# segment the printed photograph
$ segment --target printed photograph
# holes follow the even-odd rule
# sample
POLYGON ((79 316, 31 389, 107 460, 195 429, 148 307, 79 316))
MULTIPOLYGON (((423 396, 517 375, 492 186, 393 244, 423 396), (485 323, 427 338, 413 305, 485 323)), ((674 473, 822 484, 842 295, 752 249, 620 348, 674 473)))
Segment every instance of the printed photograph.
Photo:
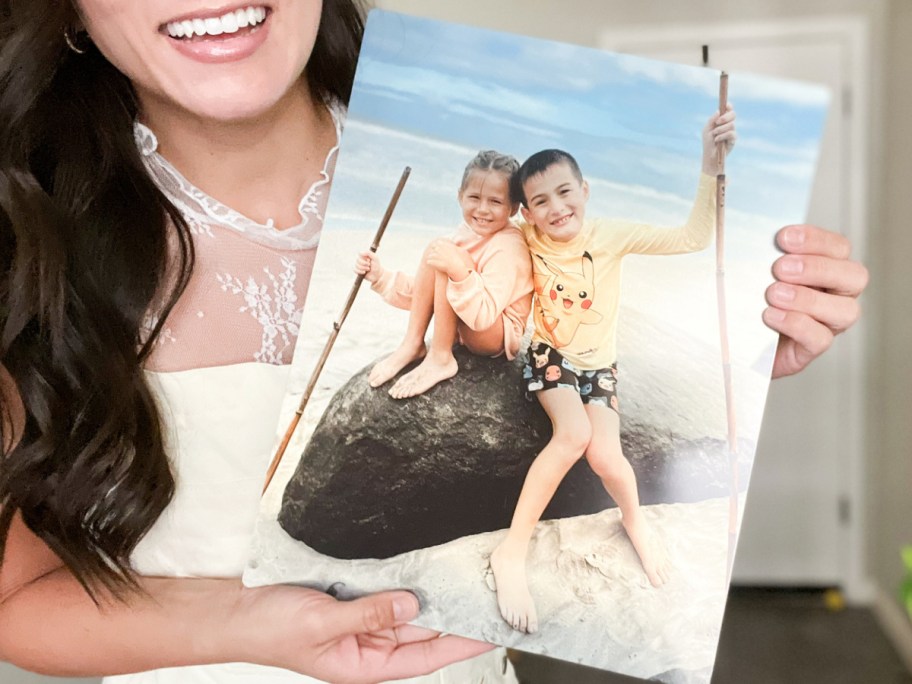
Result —
POLYGON ((245 585, 299 583, 345 598, 402 587, 419 595, 424 626, 646 679, 709 683, 777 338, 761 321, 777 229, 804 219, 830 95, 817 86, 661 62, 374 10, 369 18, 276 442, 276 450, 306 393, 303 415, 264 493, 245 585))

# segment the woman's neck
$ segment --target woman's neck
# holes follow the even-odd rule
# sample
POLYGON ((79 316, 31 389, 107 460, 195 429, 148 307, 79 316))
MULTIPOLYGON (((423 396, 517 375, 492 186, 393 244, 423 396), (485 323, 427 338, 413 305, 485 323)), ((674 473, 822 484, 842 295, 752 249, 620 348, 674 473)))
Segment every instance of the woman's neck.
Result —
POLYGON ((195 186, 205 193, 258 223, 273 221, 277 228, 287 228, 300 223, 299 202, 310 185, 319 178, 328 152, 336 143, 335 124, 325 106, 314 101, 303 78, 299 87, 292 89, 273 107, 254 119, 230 122, 205 120, 150 97, 140 97, 142 108, 140 119, 154 131, 159 143, 159 152, 195 186))

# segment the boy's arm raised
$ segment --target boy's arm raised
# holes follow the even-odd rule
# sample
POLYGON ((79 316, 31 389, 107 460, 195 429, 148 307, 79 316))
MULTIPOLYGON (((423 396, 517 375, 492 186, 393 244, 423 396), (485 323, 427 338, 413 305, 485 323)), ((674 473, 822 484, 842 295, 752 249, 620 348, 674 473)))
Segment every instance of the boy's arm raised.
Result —
POLYGON ((620 254, 641 254, 664 255, 689 253, 703 250, 711 244, 715 227, 716 201, 715 197, 716 187, 715 178, 701 173, 696 196, 688 220, 684 225, 676 227, 665 227, 621 221, 612 221, 602 233, 605 239, 615 242, 615 251, 620 254))
POLYGON ((643 224, 621 223, 612 227, 612 233, 620 243, 618 253, 661 254, 677 254, 699 251, 708 247, 712 240, 715 224, 716 199, 715 194, 715 181, 718 170, 718 149, 721 144, 725 155, 729 153, 736 140, 735 122, 736 114, 729 104, 725 114, 714 113, 708 120, 702 132, 702 158, 701 173, 697 194, 689 217, 685 225, 675 228, 665 228, 643 224))

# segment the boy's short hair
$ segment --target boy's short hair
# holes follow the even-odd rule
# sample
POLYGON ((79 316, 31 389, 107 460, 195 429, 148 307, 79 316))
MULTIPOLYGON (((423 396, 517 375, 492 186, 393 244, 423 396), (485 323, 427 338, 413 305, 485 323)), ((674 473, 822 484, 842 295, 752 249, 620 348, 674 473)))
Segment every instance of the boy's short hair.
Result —
POLYGON ((532 155, 520 166, 519 170, 513 177, 511 183, 511 201, 520 203, 527 208, 528 207, 523 187, 525 182, 530 178, 544 173, 548 168, 561 163, 566 163, 577 180, 582 183, 583 177, 579 166, 574 157, 565 151, 557 149, 546 149, 532 155))

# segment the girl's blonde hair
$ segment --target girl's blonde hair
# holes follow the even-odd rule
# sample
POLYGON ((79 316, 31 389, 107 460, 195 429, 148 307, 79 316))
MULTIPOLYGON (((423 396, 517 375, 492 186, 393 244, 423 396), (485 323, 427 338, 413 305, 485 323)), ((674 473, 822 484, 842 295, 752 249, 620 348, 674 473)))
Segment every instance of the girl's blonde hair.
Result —
POLYGON ((479 152, 468 164, 465 169, 460 186, 460 192, 464 190, 468 181, 470 174, 474 171, 497 171, 504 174, 509 182, 520 167, 519 162, 513 156, 500 153, 494 150, 485 150, 479 152))

